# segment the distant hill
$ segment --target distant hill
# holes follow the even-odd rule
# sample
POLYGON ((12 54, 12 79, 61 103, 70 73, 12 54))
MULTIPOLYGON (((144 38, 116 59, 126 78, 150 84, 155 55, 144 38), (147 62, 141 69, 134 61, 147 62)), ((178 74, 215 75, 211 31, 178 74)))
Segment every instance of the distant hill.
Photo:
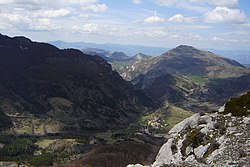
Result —
POLYGON ((79 50, 71 49, 61 50, 47 43, 38 43, 24 37, 17 37, 11 38, 7 36, 0 35, 0 50, 1 54, 0 59, 0 101, 3 112, 9 115, 34 115, 38 120, 41 115, 49 120, 48 123, 56 121, 55 126, 62 125, 61 129, 74 131, 77 130, 95 130, 121 128, 129 125, 129 123, 134 121, 148 108, 156 106, 155 102, 131 84, 120 77, 118 73, 114 72, 109 64, 98 56, 91 56, 84 54, 79 50))
POLYGON ((112 61, 114 61, 108 57, 112 54, 110 51, 108 51, 103 49, 93 48, 87 48, 80 50, 85 54, 95 56, 97 55, 101 57, 105 60, 109 62, 112 61))
POLYGON ((125 54, 126 53, 120 52, 113 52, 109 57, 111 60, 116 61, 124 61, 130 58, 130 57, 125 54))
POLYGON ((91 55, 93 56, 98 54, 103 55, 108 57, 111 53, 112 52, 103 49, 93 48, 84 48, 86 49, 82 49, 81 51, 86 54, 91 55))
POLYGON ((151 58, 152 56, 144 54, 140 52, 136 54, 129 59, 134 62, 145 60, 151 58))
POLYGON ((69 43, 71 42, 57 41, 51 41, 49 43, 61 49, 72 48, 78 49, 80 50, 88 48, 97 48, 110 51, 111 52, 117 52, 115 51, 124 52, 126 55, 131 56, 132 56, 140 52, 150 55, 154 56, 159 55, 165 51, 167 50, 167 48, 157 47, 142 46, 136 45, 130 45, 112 44, 99 44, 80 42, 75 42, 69 43))
POLYGON ((140 52, 135 55, 131 57, 122 52, 111 52, 103 49, 93 48, 85 48, 87 49, 82 49, 81 51, 86 54, 94 56, 95 55, 97 55, 101 57, 108 62, 111 63, 114 68, 117 66, 121 66, 129 64, 150 58, 151 56, 141 53, 140 52))
POLYGON ((240 63, 245 65, 246 64, 250 64, 250 50, 225 50, 211 49, 207 49, 205 50, 209 50, 217 54, 222 55, 225 57, 233 59, 240 63))
POLYGON ((182 45, 164 53, 160 56, 147 59, 138 63, 134 63, 123 68, 117 70, 125 79, 131 81, 150 95, 162 102, 166 101, 195 110, 210 110, 214 107, 222 103, 227 99, 236 94, 250 89, 250 81, 249 70, 239 63, 233 60, 222 57, 211 52, 203 51, 190 46, 182 45))

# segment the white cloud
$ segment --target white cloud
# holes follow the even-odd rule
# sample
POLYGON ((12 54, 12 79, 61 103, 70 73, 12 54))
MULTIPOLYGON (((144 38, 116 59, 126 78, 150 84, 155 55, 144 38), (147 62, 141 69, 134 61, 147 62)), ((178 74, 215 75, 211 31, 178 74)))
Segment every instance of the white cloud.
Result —
POLYGON ((136 35, 140 35, 154 38, 157 37, 157 38, 160 37, 164 37, 168 34, 167 33, 161 30, 154 30, 148 31, 142 30, 144 31, 137 31, 133 33, 136 35))
POLYGON ((212 23, 228 22, 233 23, 242 23, 246 22, 246 16, 243 11, 236 9, 232 9, 225 7, 216 7, 215 9, 209 12, 208 12, 204 15, 205 19, 205 22, 212 23))
POLYGON ((23 1, 17 0, 0 0, 0 3, 1 7, 6 8, 8 7, 13 9, 17 9, 30 10, 28 11, 34 10, 49 9, 58 9, 63 8, 66 6, 70 8, 77 9, 79 8, 80 9, 93 12, 103 12, 107 10, 108 8, 106 4, 101 3, 100 4, 98 0, 62 0, 58 1, 44 0, 27 0, 23 1))
POLYGON ((84 24, 80 26, 72 26, 72 30, 74 31, 86 33, 95 34, 99 34, 114 35, 117 30, 117 29, 112 27, 108 25, 101 25, 94 23, 88 23, 84 24))
POLYGON ((232 7, 230 8, 238 6, 239 2, 239 0, 154 0, 155 2, 156 3, 162 6, 178 6, 180 4, 190 3, 195 4, 195 3, 198 4, 208 4, 216 6, 219 6, 232 7))
POLYGON ((108 7, 107 8, 106 4, 89 4, 91 5, 82 6, 82 9, 85 10, 95 12, 103 12, 107 11, 108 7))
POLYGON ((204 13, 209 11, 210 10, 207 5, 202 5, 204 6, 200 5, 193 4, 189 3, 191 4, 185 3, 181 4, 179 4, 178 7, 191 11, 197 12, 200 13, 204 13))
POLYGON ((38 21, 32 20, 32 23, 31 21, 28 28, 31 30, 44 31, 46 31, 57 30, 61 28, 61 26, 54 24, 53 25, 49 19, 39 19, 38 21))
POLYGON ((91 16, 89 14, 79 14, 78 17, 87 19, 91 16))
POLYGON ((35 12, 35 16, 40 17, 50 18, 61 17, 66 16, 70 14, 70 11, 66 9, 60 9, 56 10, 41 10, 36 13, 35 12))
POLYGON ((219 37, 213 37, 212 40, 215 41, 227 41, 223 38, 219 37))
POLYGON ((142 0, 133 0, 131 1, 135 4, 141 4, 142 2, 142 0))
POLYGON ((187 34, 174 34, 169 36, 170 39, 175 39, 183 41, 187 40, 192 41, 199 41, 204 40, 206 39, 202 36, 198 34, 189 33, 187 34))
POLYGON ((157 16, 156 11, 154 15, 155 16, 151 16, 145 19, 144 20, 145 23, 151 23, 149 24, 158 23, 164 23, 165 21, 165 19, 157 16))
POLYGON ((216 6, 221 6, 233 8, 238 6, 239 2, 239 0, 188 0, 191 2, 205 3, 210 4, 216 6))
POLYGON ((245 27, 250 28, 250 22, 248 22, 244 24, 245 27))
POLYGON ((94 33, 101 32, 103 27, 97 24, 93 23, 88 23, 81 26, 82 27, 77 26, 73 26, 72 29, 75 30, 79 30, 89 33, 94 33))
POLYGON ((185 23, 191 23, 195 22, 195 18, 193 17, 184 17, 184 16, 180 14, 177 14, 173 16, 168 19, 168 21, 172 22, 185 23))
POLYGON ((147 18, 143 21, 146 23, 162 23, 166 20, 157 16, 152 16, 147 18))
POLYGON ((214 37, 210 40, 214 41, 218 41, 229 42, 245 42, 243 40, 235 39, 229 38, 231 39, 227 39, 219 37, 214 37))
POLYGON ((29 17, 25 14, 15 13, 12 13, 8 14, 1 14, 0 17, 1 20, 5 20, 5 27, 6 28, 2 27, 3 29, 11 28, 25 31, 29 30, 30 31, 47 31, 56 30, 61 28, 61 26, 51 23, 51 20, 47 18, 35 18, 29 17))
POLYGON ((155 2, 156 3, 162 6, 172 6, 176 5, 184 0, 154 0, 155 2))
POLYGON ((189 39, 198 41, 201 40, 205 40, 205 38, 203 36, 196 34, 189 33, 188 36, 189 39))
POLYGON ((1 29, 7 29, 7 27, 11 27, 17 30, 26 31, 35 31, 39 30, 43 31, 60 29, 64 23, 66 28, 68 26, 74 22, 68 18, 63 18, 66 20, 59 19, 59 17, 73 16, 72 18, 76 19, 85 18, 89 18, 92 13, 101 12, 105 12, 108 8, 106 4, 101 3, 97 0, 62 0, 58 1, 44 0, 22 0, 24 1, 16 0, 0 0, 0 19, 5 22, 1 24, 1 29))

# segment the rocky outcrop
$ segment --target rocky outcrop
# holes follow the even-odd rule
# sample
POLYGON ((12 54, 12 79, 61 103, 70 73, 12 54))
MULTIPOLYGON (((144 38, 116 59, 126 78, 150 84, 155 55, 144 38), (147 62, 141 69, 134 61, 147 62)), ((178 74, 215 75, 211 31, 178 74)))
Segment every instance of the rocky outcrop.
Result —
POLYGON ((0 162, 0 167, 18 167, 19 165, 15 162, 0 162))
MULTIPOLYGON (((175 166, 248 166, 250 162, 250 117, 236 117, 231 114, 224 115, 219 113, 201 114, 198 113, 193 115, 192 117, 186 119, 178 124, 168 132, 167 141, 161 148, 158 154, 154 163, 148 167, 175 166)), ((138 164, 134 166, 130 165, 129 167, 135 167, 139 166, 138 164)))

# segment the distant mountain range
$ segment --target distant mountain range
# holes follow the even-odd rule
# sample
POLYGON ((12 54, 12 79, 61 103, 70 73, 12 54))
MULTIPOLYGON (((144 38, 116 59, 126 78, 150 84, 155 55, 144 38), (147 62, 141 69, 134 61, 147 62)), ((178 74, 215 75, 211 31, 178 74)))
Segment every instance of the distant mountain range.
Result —
POLYGON ((90 48, 96 48, 106 50, 112 52, 124 52, 126 55, 131 56, 132 56, 138 53, 139 52, 146 53, 144 54, 155 56, 159 55, 169 49, 161 47, 154 47, 135 45, 129 45, 111 44, 99 44, 80 42, 72 42, 72 43, 61 41, 51 41, 49 43, 61 49, 69 48, 73 48, 77 49, 82 50, 90 48))
POLYGON ((250 63, 250 50, 226 50, 210 49, 205 49, 211 51, 215 53, 231 59, 233 59, 246 66, 248 66, 250 63))
MULTIPOLYGON (((72 43, 61 41, 53 41, 49 43, 57 47, 62 49, 69 48, 73 48, 81 50, 86 50, 95 48, 98 49, 104 50, 108 52, 116 52, 116 51, 120 52, 124 52, 126 55, 131 56, 135 55, 139 52, 152 56, 158 56, 170 49, 169 48, 159 47, 154 47, 130 45, 110 44, 99 44, 80 42, 72 42, 72 43)), ((205 45, 203 49, 202 47, 202 50, 210 51, 216 54, 235 60, 244 65, 249 65, 250 63, 250 50, 222 50, 210 48, 205 48, 205 45)))

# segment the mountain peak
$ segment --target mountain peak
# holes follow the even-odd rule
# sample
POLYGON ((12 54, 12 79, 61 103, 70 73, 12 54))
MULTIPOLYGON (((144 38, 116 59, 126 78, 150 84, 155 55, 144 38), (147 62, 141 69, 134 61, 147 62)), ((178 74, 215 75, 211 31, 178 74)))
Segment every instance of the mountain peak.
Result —
POLYGON ((179 45, 179 46, 171 50, 171 51, 178 52, 190 52, 195 53, 200 52, 200 50, 192 46, 184 45, 179 45))
POLYGON ((125 60, 129 58, 130 57, 125 54, 126 53, 120 52, 116 52, 118 51, 114 52, 110 55, 110 59, 111 58, 116 61, 118 61, 125 60))
POLYGON ((140 52, 139 52, 134 56, 133 57, 138 60, 147 59, 151 57, 151 56, 144 54, 140 52))
POLYGON ((180 45, 175 48, 194 48, 195 49, 193 46, 187 45, 180 45))

